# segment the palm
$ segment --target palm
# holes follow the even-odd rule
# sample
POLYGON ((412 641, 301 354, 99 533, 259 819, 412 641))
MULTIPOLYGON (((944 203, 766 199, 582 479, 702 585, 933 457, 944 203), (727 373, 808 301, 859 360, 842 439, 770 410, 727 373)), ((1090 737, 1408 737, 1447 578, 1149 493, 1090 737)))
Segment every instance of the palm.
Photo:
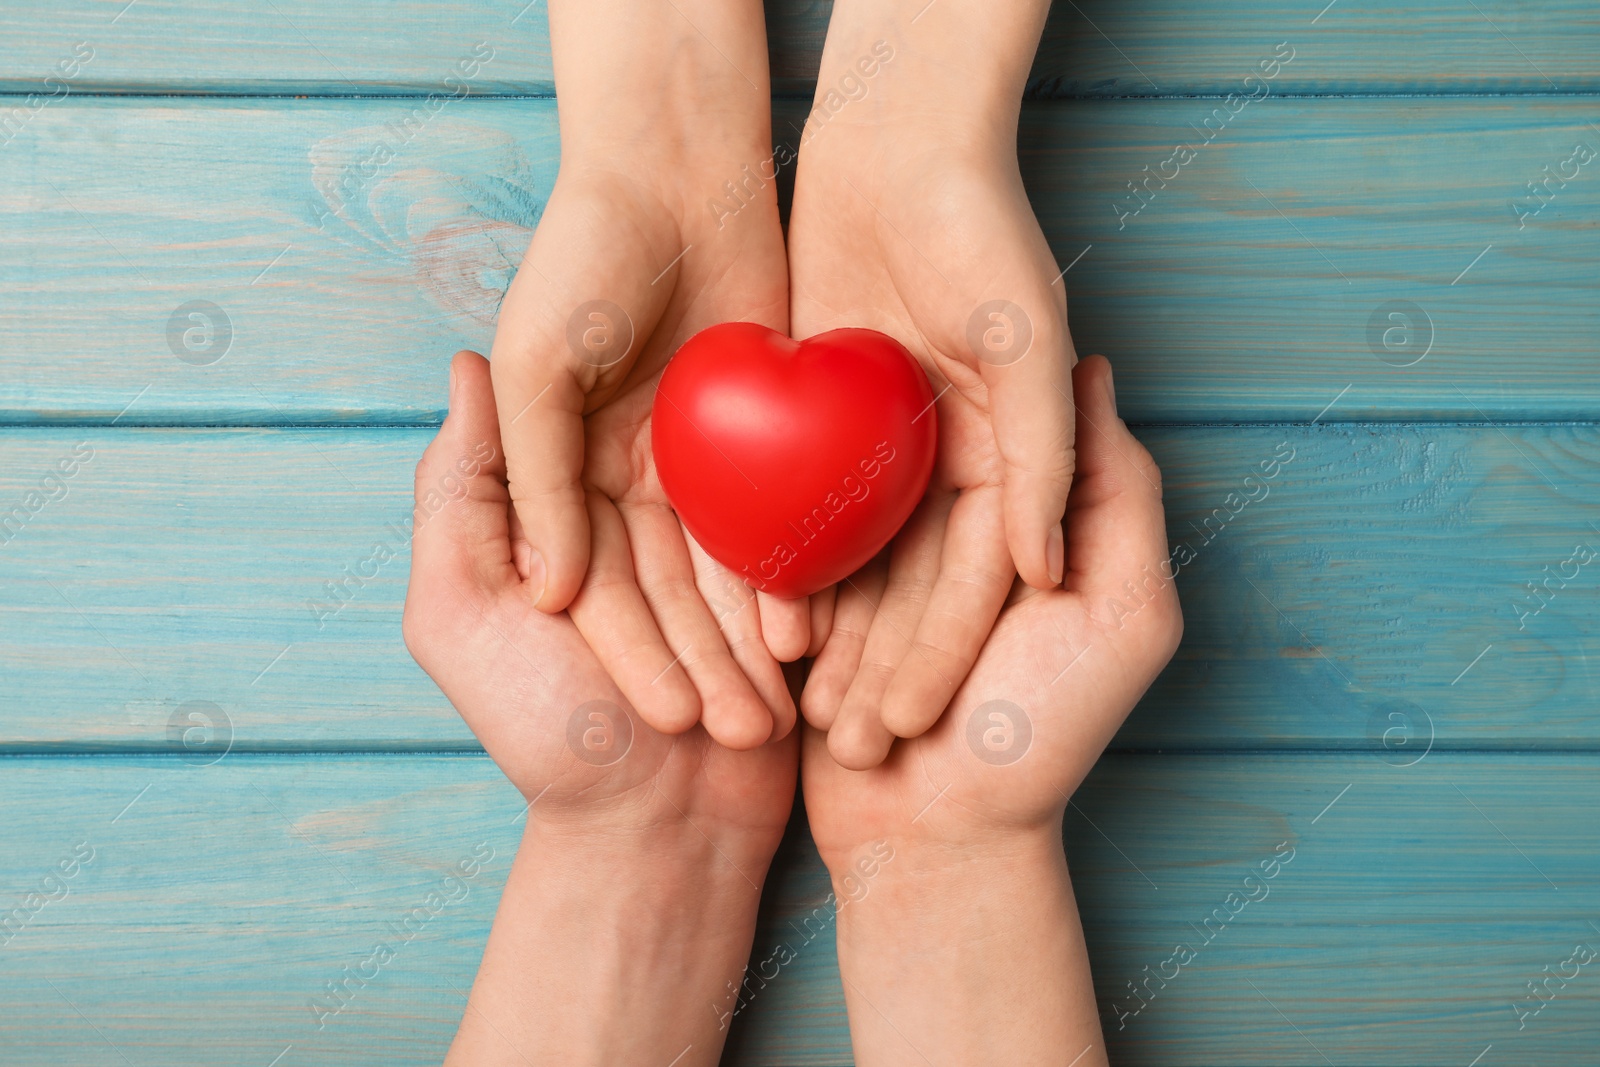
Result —
POLYGON ((865 842, 909 834, 947 845, 973 844, 992 831, 1037 826, 1057 817, 1104 747, 1176 647, 1183 625, 1168 564, 1157 468, 1116 416, 1108 363, 1095 356, 1074 369, 1082 463, 1066 512, 1067 570, 1062 590, 1038 591, 1017 581, 987 642, 943 717, 920 737, 895 741, 884 762, 867 770, 848 770, 829 758, 821 732, 807 730, 803 767, 806 802, 814 838, 825 855, 848 855, 865 842))
POLYGON ((793 740, 738 754, 713 742, 702 728, 677 735, 661 735, 635 718, 621 720, 623 700, 570 621, 537 612, 523 587, 509 587, 481 606, 484 614, 474 619, 469 610, 455 613, 447 625, 465 627, 465 631, 438 635, 440 646, 470 655, 453 663, 441 685, 500 768, 530 802, 536 798, 541 811, 620 803, 662 808, 661 816, 671 817, 674 804, 692 819, 737 820, 754 828, 782 829, 793 792, 793 740), (578 701, 570 694, 594 694, 578 701))
POLYGON ((866 772, 846 770, 827 757, 819 734, 809 731, 804 769, 808 816, 814 836, 824 850, 848 852, 865 842, 904 834, 907 827, 926 827, 943 838, 975 836, 988 826, 1034 826, 1065 804, 1121 722, 1124 709, 1149 682, 1108 653, 1107 636, 1088 611, 1083 594, 1069 591, 1038 592, 1019 585, 1018 599, 1004 610, 969 677, 949 710, 930 731, 914 739, 898 741, 882 766, 866 772), (1093 648, 1068 669, 1076 650, 1093 648), (968 734, 973 714, 978 714, 981 728, 968 734))
POLYGON ((827 651, 803 702, 809 722, 830 731, 830 750, 851 767, 870 767, 885 755, 893 735, 914 738, 933 724, 965 677, 1008 593, 1020 558, 1035 561, 1024 574, 1036 586, 1045 586, 1046 531, 1057 521, 1027 514, 1049 472, 1070 476, 1070 341, 1066 339, 1064 299, 1049 286, 1051 257, 1012 169, 904 154, 856 141, 855 131, 829 128, 802 160, 790 233, 791 313, 797 337, 842 325, 869 325, 899 338, 924 365, 937 395, 939 459, 926 499, 896 541, 882 589, 873 574, 854 579, 835 616, 844 629, 870 627, 865 641, 827 651))
POLYGON ((534 605, 526 574, 527 544, 511 507, 485 365, 479 356, 457 360, 463 425, 447 425, 419 468, 418 488, 439 483, 459 457, 486 440, 496 455, 469 484, 468 491, 419 526, 405 616, 405 639, 419 663, 434 679, 505 774, 539 812, 554 817, 599 805, 624 806, 650 820, 679 820, 781 832, 791 803, 795 770, 794 739, 739 753, 717 746, 700 727, 669 737, 622 710, 628 705, 570 618, 543 614, 534 605))

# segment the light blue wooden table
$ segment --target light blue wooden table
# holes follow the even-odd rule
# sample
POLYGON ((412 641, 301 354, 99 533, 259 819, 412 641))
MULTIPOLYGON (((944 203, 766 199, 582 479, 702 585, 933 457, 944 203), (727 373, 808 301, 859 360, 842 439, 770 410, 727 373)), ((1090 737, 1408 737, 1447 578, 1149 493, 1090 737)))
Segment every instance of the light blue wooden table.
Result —
MULTIPOLYGON (((1039 54, 1023 124, 1024 176, 1068 283, 1078 348, 1111 356, 1125 409, 1166 470, 1170 536, 1196 553, 1180 577, 1190 636, 1068 811, 1067 843, 1116 1064, 1600 1064, 1600 950, 1600 562, 1600 357, 1600 158, 1600 95, 1600 10, 1592 0, 1060 2, 1039 54), (1264 899, 1233 905, 1247 871, 1288 851, 1264 899), (1289 54, 1262 100, 1231 106, 1263 59, 1289 54), (1265 488, 1244 478, 1272 455, 1293 455, 1265 488)), ((312 606, 408 514, 411 468, 442 413, 447 355, 489 343, 496 304, 551 188, 558 157, 545 11, 522 0, 211 5, 195 0, 0 0, 0 701, 0 1062, 8 1065, 435 1064, 454 1030, 520 830, 519 801, 400 643, 405 559, 384 566, 331 618, 312 606), (473 854, 489 857, 467 895, 421 923, 392 962, 331 1017, 314 1010, 329 985, 473 854), (373 144, 481 41, 495 49, 471 90, 418 129, 392 164, 361 173, 373 144)), ((738 1020, 728 1063, 827 1067, 851 1060, 829 927, 738 1020)), ((769 3, 779 140, 804 113, 829 5, 769 3)), ((825 878, 798 819, 769 886, 757 953, 825 899, 825 878)))

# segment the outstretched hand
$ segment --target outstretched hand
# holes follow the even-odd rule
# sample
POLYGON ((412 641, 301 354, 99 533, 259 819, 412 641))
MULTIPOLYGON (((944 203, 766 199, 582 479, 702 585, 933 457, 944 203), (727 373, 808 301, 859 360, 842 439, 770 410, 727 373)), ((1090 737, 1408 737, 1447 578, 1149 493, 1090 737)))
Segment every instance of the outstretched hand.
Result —
POLYGON ((770 107, 763 11, 759 1, 636 4, 626 0, 563 0, 549 4, 552 57, 559 99, 561 167, 554 189, 501 309, 492 352, 493 383, 513 505, 529 543, 528 597, 547 615, 565 611, 640 716, 659 731, 675 733, 701 722, 716 741, 735 748, 751 748, 790 730, 797 715, 777 661, 802 655, 829 620, 813 627, 807 601, 763 603, 741 580, 699 550, 673 513, 656 477, 649 441, 650 411, 660 373, 678 346, 705 326, 738 319, 787 330, 787 272, 771 160, 770 107))
POLYGON ((632 717, 627 699, 569 618, 541 613, 532 602, 531 550, 512 505, 487 362, 477 353, 461 352, 451 364, 451 412, 417 467, 412 570, 402 626, 408 650, 446 695, 505 774, 545 819, 564 823, 602 818, 644 828, 688 821, 710 833, 781 835, 792 799, 796 747, 791 740, 740 753, 713 742, 703 728, 666 736, 632 717))
POLYGON ((1062 1063, 1081 1047, 1081 1067, 1106 1064, 1086 950, 1062 847, 1062 819, 1070 797, 1178 644, 1183 626, 1168 559, 1158 469, 1116 415, 1109 363, 1092 356, 1074 369, 1080 463, 1065 516, 1066 574, 1062 589, 1036 590, 1018 581, 991 635, 944 717, 920 737, 897 741, 880 766, 849 770, 830 757, 825 736, 807 727, 802 752, 803 791, 811 833, 840 893, 862 888, 863 860, 892 849, 892 863, 864 867, 876 873, 864 899, 839 913, 837 944, 857 1064, 921 1064, 933 1048, 951 1062, 1062 1063))
POLYGON ((1060 589, 1036 590, 1018 581, 996 625, 947 713, 932 729, 913 739, 899 741, 882 764, 866 771, 848 770, 827 757, 824 734, 814 728, 806 730, 803 768, 808 818, 820 850, 842 854, 878 837, 928 832, 945 843, 978 845, 998 834, 1058 824, 1069 797, 1178 645, 1183 625, 1168 555, 1159 469, 1116 414, 1110 363, 1096 355, 1075 367, 1080 462, 1065 516, 1067 571, 1060 589), (941 798, 919 819, 922 807, 937 794, 941 798))
POLYGON ((797 742, 793 736, 744 752, 715 743, 699 725, 670 737, 640 721, 570 618, 542 613, 533 604, 531 550, 511 505, 487 362, 465 351, 453 363, 450 414, 417 468, 413 565, 403 625, 406 644, 526 800, 524 835, 448 1063, 477 1065, 543 1062, 664 1063, 677 1054, 681 1067, 709 1067, 718 1060, 727 1020, 704 1008, 723 1004, 749 954, 762 880, 785 827, 794 794, 797 742))
MULTIPOLYGON (((922 363, 937 395, 939 457, 926 498, 895 541, 887 559, 840 584, 832 627, 801 700, 808 722, 828 731, 829 750, 846 766, 863 769, 883 760, 894 737, 914 738, 931 727, 970 671, 1018 574, 1034 590, 1054 589, 1063 578, 1064 550, 1060 523, 1074 472, 1074 427, 1070 372, 1074 357, 1058 270, 1026 198, 1014 153, 1015 115, 971 131, 917 129, 915 118, 884 118, 889 105, 867 97, 861 122, 845 114, 815 135, 802 152, 789 237, 792 323, 799 338, 842 325, 867 325, 897 337, 922 363)), ((878 76, 886 86, 908 72, 890 67, 878 76)))

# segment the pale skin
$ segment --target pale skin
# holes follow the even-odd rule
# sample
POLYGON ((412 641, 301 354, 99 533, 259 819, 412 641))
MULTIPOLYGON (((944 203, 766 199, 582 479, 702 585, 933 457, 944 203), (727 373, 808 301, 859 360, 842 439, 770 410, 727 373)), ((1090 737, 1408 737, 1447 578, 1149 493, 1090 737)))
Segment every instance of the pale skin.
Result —
POLYGON ((549 11, 563 135, 561 175, 502 311, 491 364, 462 352, 452 366, 451 414, 418 470, 418 503, 453 470, 466 489, 417 525, 406 642, 530 804, 526 830, 448 1064, 717 1063, 732 997, 747 964, 762 883, 801 776, 813 835, 837 888, 840 968, 858 1065, 1106 1063, 1080 924, 1061 845, 1062 814, 1071 794, 1175 647, 1183 625, 1166 565, 1158 470, 1116 415, 1109 365, 1097 356, 1074 366, 1064 292, 1015 166, 1018 101, 1048 4, 950 0, 898 10, 880 0, 837 0, 803 147, 787 250, 771 181, 750 183, 772 156, 762 7, 753 0, 676 0, 669 4, 553 0, 549 11), (938 396, 939 460, 927 498, 885 555, 838 587, 796 602, 756 594, 692 543, 662 493, 649 452, 649 408, 664 363, 698 329, 739 319, 804 337, 846 324, 890 332, 922 363, 938 396), (591 712, 603 700, 632 730, 626 754, 610 763, 585 757, 591 712), (865 92, 834 109, 826 93, 878 57, 865 92), (779 666, 816 656, 798 712, 779 666), (894 851, 861 895, 860 861, 884 842, 894 851), (746 201, 736 214, 706 209, 732 179, 746 201), (1126 582, 1143 594, 1129 613, 1126 582))
MULTIPOLYGON (((649 413, 659 375, 677 346, 706 326, 737 319, 787 330, 787 274, 774 185, 769 181, 735 217, 719 219, 705 207, 726 183, 771 157, 765 36, 759 0, 687 0, 639 5, 623 0, 556 1, 549 13, 562 138, 559 179, 502 307, 493 349, 493 378, 514 503, 530 544, 529 602, 547 614, 566 612, 639 715, 658 731, 679 733, 699 723, 722 745, 746 750, 789 732, 797 715, 775 655, 795 659, 810 647, 813 605, 801 600, 770 610, 765 641, 755 593, 692 544, 656 479, 649 443, 649 413)), ((832 597, 817 599, 817 634, 827 634, 832 597)))
POLYGON ((866 771, 849 770, 832 759, 818 723, 807 726, 802 753, 803 790, 811 832, 838 888, 867 844, 880 839, 894 843, 895 858, 877 873, 865 898, 839 911, 837 947, 857 1064, 867 1067, 938 1064, 1066 1064, 1082 1052, 1078 1067, 1106 1064, 1088 961, 1062 845, 1062 818, 1069 799, 1125 718, 1178 646, 1183 624, 1168 564, 1159 470, 1117 415, 1109 363, 1093 356, 1074 368, 1079 466, 1065 515, 1066 575, 1061 589, 1035 590, 1018 580, 964 684, 932 730, 894 745, 886 761, 866 771))
POLYGON ((514 498, 532 547, 531 596, 545 613, 566 610, 648 723, 669 733, 701 721, 718 742, 745 749, 786 731, 796 712, 776 682, 778 665, 834 644, 805 700, 843 710, 834 755, 857 768, 882 760, 892 736, 914 736, 931 725, 964 677, 1016 574, 1037 589, 1059 586, 1065 553, 1058 527, 1072 476, 1071 346, 1056 268, 1022 190, 1014 149, 1017 104, 1048 5, 1037 0, 990 10, 978 0, 950 0, 916 21, 879 0, 836 3, 818 85, 824 117, 805 131, 787 258, 775 200, 765 35, 757 0, 676 0, 672 3, 555 0, 549 14, 563 138, 561 176, 503 307, 493 350, 494 379, 514 498), (647 417, 661 369, 679 345, 706 325, 752 320, 801 338, 840 325, 868 325, 896 335, 924 365, 937 392, 941 459, 928 499, 900 539, 883 599, 855 580, 795 602, 759 594, 698 551, 670 510, 650 462, 647 417), (836 113, 827 92, 876 55, 866 94, 836 113), (1024 320, 1032 341, 1022 351, 977 351, 1024 320), (726 621, 732 613, 755 615, 764 650, 745 640, 749 624, 726 621), (1016 308, 997 319, 980 309, 996 300, 1016 308), (731 215, 724 205, 733 182, 742 207, 731 215), (835 595, 848 609, 835 626, 835 595), (602 340, 586 352, 573 337, 602 340))
POLYGON ((786 825, 795 789, 796 734, 741 752, 719 745, 700 727, 669 736, 633 717, 631 745, 612 763, 608 752, 583 760, 585 729, 604 727, 582 711, 589 701, 628 703, 569 617, 539 612, 531 598, 530 548, 512 506, 487 361, 473 353, 460 353, 452 365, 451 412, 418 467, 413 565, 403 625, 406 643, 529 804, 526 828, 448 1065, 559 1063, 572 1066, 668 1062, 688 1048, 680 1067, 716 1064, 725 1033, 710 1006, 724 1001, 727 983, 741 978, 753 936, 760 885, 786 825))
POLYGON ((1022 189, 1015 144, 1021 94, 1049 5, 1039 1, 995 5, 979 0, 941 0, 922 9, 874 0, 840 0, 835 4, 799 165, 789 239, 791 327, 799 337, 842 325, 868 325, 898 338, 921 361, 938 396, 939 458, 927 497, 895 542, 887 567, 872 567, 841 585, 830 634, 801 700, 808 719, 828 726, 828 750, 845 765, 862 770, 883 761, 895 737, 917 737, 934 724, 969 671, 1018 574, 1033 589, 1058 587, 1065 557, 1060 521, 1073 474, 1072 346, 1058 269, 1022 189), (867 84, 865 94, 841 104, 837 93, 878 40, 889 43, 895 55, 867 84))
POLYGON ((1182 626, 1173 583, 1161 577, 1166 556, 1158 470, 1116 415, 1108 363, 1095 356, 1076 368, 1081 465, 1065 517, 1066 573, 1062 589, 1041 592, 1018 582, 970 676, 939 723, 866 772, 833 762, 818 728, 749 751, 718 746, 701 728, 665 736, 636 719, 627 752, 603 767, 581 757, 570 723, 591 700, 624 701, 570 619, 538 612, 530 597, 529 550, 508 491, 487 363, 463 352, 453 364, 451 413, 417 469, 418 518, 404 628, 407 644, 529 803, 527 828, 447 1065, 512 1064, 717 1063, 726 1031, 723 1018, 749 958, 760 888, 788 816, 799 762, 812 834, 842 899, 854 898, 838 915, 839 960, 858 1065, 933 1063, 1058 1064, 1083 1051, 1082 1065, 1106 1063, 1087 959, 1061 844, 1061 820, 1068 798, 1176 646, 1182 626), (983 719, 979 742, 968 740, 971 714, 1009 701, 1008 721, 983 719), (892 848, 862 895, 859 860, 892 848), (1011 757, 1025 718, 1029 740, 1011 757), (453 485, 445 504, 429 493, 453 485))

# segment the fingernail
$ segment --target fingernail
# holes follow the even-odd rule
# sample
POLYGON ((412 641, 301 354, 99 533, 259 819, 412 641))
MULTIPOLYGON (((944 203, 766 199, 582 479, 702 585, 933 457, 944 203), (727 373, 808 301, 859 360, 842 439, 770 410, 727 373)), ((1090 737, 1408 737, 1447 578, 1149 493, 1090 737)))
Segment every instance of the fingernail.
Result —
POLYGON ((1114 383, 1114 374, 1108 363, 1108 370, 1105 376, 1105 390, 1112 412, 1116 414, 1117 408, 1117 404, 1114 383))
POLYGON ((1052 584, 1058 585, 1062 582, 1064 574, 1064 539, 1062 529, 1059 523, 1052 527, 1047 536, 1047 565, 1049 577, 1052 584))
POLYGON ((528 585, 534 591, 532 599, 535 606, 541 601, 547 584, 547 570, 541 553, 536 549, 530 547, 528 559, 528 585))

